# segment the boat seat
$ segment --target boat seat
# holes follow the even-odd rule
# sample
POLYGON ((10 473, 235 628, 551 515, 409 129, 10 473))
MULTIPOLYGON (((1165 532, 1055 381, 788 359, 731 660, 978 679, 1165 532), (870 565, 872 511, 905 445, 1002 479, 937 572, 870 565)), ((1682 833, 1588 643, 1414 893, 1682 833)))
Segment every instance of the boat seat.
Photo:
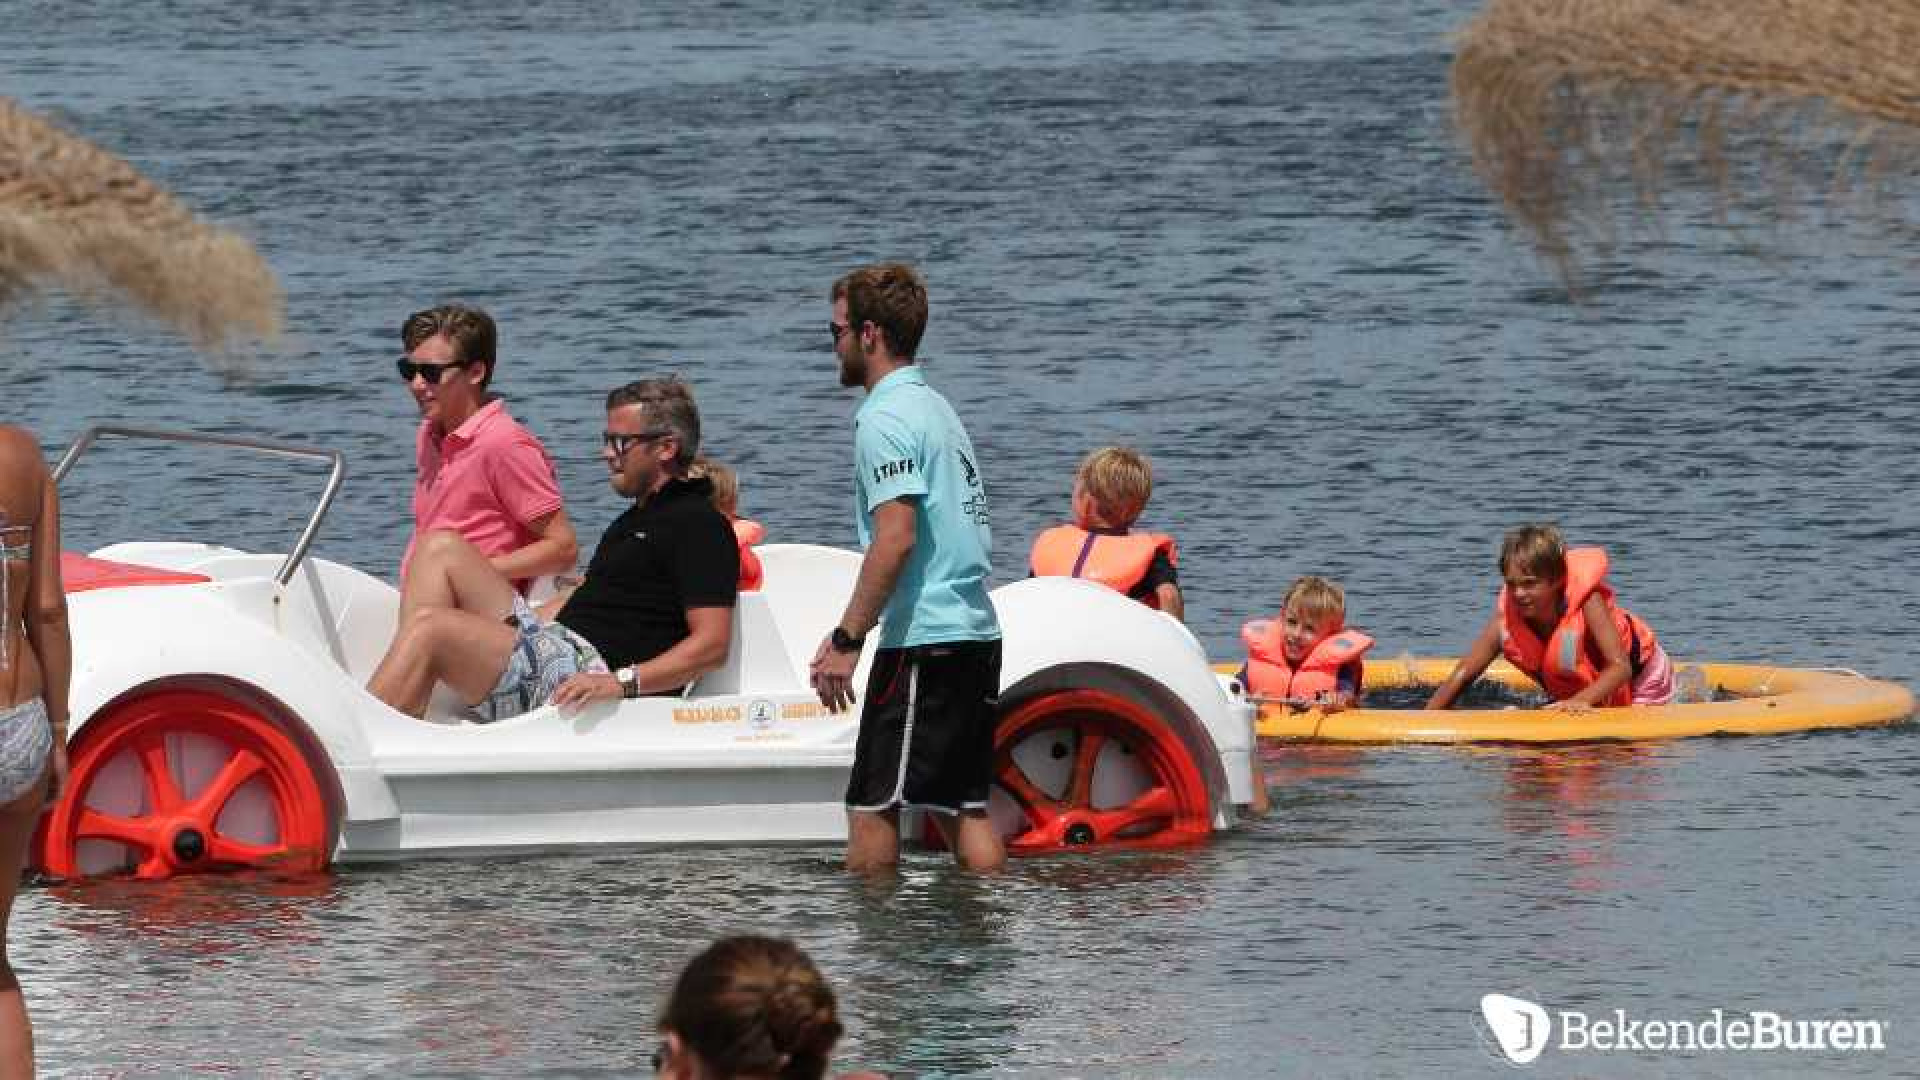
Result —
POLYGON ((728 655, 723 666, 697 680, 689 689, 687 696, 696 697, 746 693, 790 693, 806 690, 806 682, 800 676, 765 595, 759 592, 743 592, 738 595, 733 614, 732 632, 728 655))
MULTIPOLYGON (((398 592, 392 586, 355 569, 311 556, 302 562, 272 608, 258 614, 286 637, 329 659, 358 681, 369 677, 392 639, 398 612, 398 592)), ((270 581, 285 559, 279 554, 222 554, 196 562, 190 569, 219 582, 238 582, 250 579, 270 581)))

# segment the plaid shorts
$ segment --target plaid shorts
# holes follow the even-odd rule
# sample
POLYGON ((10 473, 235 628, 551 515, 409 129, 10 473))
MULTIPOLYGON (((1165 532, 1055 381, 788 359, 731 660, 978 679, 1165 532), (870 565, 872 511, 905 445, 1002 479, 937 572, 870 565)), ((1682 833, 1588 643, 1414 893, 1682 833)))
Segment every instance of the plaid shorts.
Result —
POLYGON ((571 676, 581 672, 606 672, 610 670, 595 647, 563 624, 542 622, 522 597, 515 597, 513 614, 507 620, 517 628, 517 637, 499 680, 487 698, 471 707, 477 722, 490 723, 531 711, 549 702, 557 688, 571 676))

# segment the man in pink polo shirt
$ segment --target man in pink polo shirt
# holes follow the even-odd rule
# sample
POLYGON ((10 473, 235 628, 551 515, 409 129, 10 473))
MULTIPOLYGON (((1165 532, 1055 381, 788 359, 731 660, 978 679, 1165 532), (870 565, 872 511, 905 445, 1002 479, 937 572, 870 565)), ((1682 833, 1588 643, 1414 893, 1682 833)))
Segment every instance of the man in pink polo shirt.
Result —
POLYGON ((420 601, 405 588, 406 568, 426 547, 459 538, 488 557, 494 567, 524 593, 532 578, 571 571, 578 554, 575 532, 565 512, 554 466, 541 443, 507 413, 504 401, 487 391, 495 367, 497 334, 493 320, 477 308, 449 303, 409 315, 400 331, 405 353, 397 365, 423 415, 417 438, 417 476, 413 501, 415 528, 402 563, 402 617, 420 601))

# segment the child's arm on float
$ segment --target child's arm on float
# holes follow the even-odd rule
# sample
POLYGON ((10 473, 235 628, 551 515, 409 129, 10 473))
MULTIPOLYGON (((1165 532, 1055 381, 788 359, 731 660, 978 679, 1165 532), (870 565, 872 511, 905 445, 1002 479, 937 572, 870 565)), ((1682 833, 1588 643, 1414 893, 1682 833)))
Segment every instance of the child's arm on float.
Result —
POLYGON ((1582 712, 1592 709, 1596 702, 1605 701, 1631 678, 1631 664, 1617 629, 1600 597, 1590 594, 1581 606, 1587 630, 1606 664, 1593 683, 1579 693, 1561 701, 1550 704, 1547 708, 1559 711, 1582 712))
POLYGON ((1500 651, 1501 639, 1501 619, 1497 611, 1484 627, 1448 677, 1429 699, 1424 708, 1431 710, 1443 710, 1450 707, 1460 694, 1482 674, 1500 651))
POLYGON ((1363 680, 1362 661, 1356 658, 1343 665, 1337 674, 1335 690, 1325 702, 1320 706, 1324 714, 1336 713, 1353 707, 1356 703, 1363 680))

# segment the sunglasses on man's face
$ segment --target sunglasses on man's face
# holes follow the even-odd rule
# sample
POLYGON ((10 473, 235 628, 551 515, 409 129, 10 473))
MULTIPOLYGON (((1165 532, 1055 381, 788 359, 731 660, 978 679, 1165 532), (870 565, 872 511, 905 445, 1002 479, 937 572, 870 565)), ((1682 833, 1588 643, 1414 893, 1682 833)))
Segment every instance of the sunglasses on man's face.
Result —
POLYGON ((416 376, 420 377, 429 385, 437 385, 445 374, 451 371, 468 366, 469 361, 457 361, 441 364, 415 362, 410 357, 402 356, 396 362, 397 369, 404 382, 411 383, 416 376))
POLYGON ((829 327, 833 342, 837 345, 843 336, 851 332, 852 328, 850 325, 846 325, 830 322, 829 327))
POLYGON ((657 432, 630 434, 611 432, 604 432, 602 437, 603 445, 617 457, 623 456, 629 449, 638 444, 671 437, 673 432, 657 432))

